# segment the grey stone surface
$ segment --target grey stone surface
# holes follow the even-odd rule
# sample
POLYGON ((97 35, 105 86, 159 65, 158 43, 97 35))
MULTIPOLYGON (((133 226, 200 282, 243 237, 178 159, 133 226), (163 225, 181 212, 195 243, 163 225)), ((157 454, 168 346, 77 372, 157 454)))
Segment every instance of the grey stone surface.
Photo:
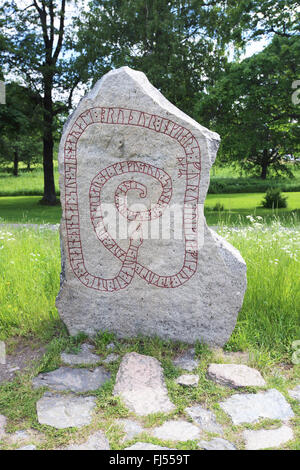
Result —
POLYGON ((98 367, 92 371, 85 369, 75 369, 67 367, 63 367, 48 373, 41 374, 34 378, 32 382, 34 388, 44 387, 42 386, 48 387, 53 390, 60 391, 69 390, 75 392, 84 392, 97 390, 99 388, 110 379, 110 374, 101 367, 98 367))
POLYGON ((171 402, 168 396, 167 389, 164 381, 163 372, 159 361, 152 357, 143 355, 133 352, 125 355, 122 360, 117 375, 114 390, 114 395, 118 395, 122 397, 127 407, 138 415, 142 416, 158 412, 171 412, 175 407, 171 402))
POLYGON ((233 444, 228 441, 221 438, 214 438, 213 440, 207 441, 201 440, 198 445, 201 449, 208 450, 236 450, 236 448, 233 444))
POLYGON ((209 378, 219 384, 226 386, 233 387, 231 388, 247 387, 251 386, 256 387, 262 387, 266 385, 266 383, 259 371, 256 370, 245 365, 231 364, 210 364, 208 368, 207 374, 209 378))
POLYGON ((102 362, 106 364, 109 364, 118 360, 119 360, 119 355, 115 353, 112 353, 108 355, 102 362))
POLYGON ((294 416, 292 409, 282 394, 277 389, 271 389, 266 392, 262 392, 255 394, 235 394, 220 404, 221 408, 230 416, 234 424, 249 423, 257 422, 261 418, 277 419, 279 420, 286 421, 294 416))
POLYGON ((124 441, 133 439, 135 437, 140 434, 144 431, 144 428, 137 422, 133 420, 127 419, 119 419, 115 422, 123 429, 125 433, 124 441))
POLYGON ((36 446, 31 444, 32 445, 27 445, 19 448, 16 450, 27 451, 31 451, 36 450, 36 446))
POLYGON ((185 386, 191 386, 195 387, 198 385, 199 381, 199 376, 192 374, 184 374, 177 378, 175 381, 177 384, 185 386))
POLYGON ((61 354, 61 358, 64 363, 70 365, 74 365, 83 364, 87 365, 92 364, 97 364, 101 359, 99 356, 93 353, 94 348, 93 346, 86 343, 85 343, 81 345, 81 347, 79 353, 75 354, 67 353, 65 352, 61 354))
POLYGON ((110 450, 110 448, 109 443, 103 431, 98 431, 88 437, 87 441, 81 444, 72 444, 62 450, 110 450))
POLYGON ((153 429, 152 434, 153 436, 163 440, 178 441, 182 441, 195 440, 200 438, 200 429, 193 424, 183 420, 171 420, 167 421, 162 425, 153 429))
POLYGON ((296 400, 300 403, 300 385, 297 386, 293 389, 289 390, 288 392, 291 398, 295 399, 296 400))
POLYGON ((65 395, 58 395, 46 393, 37 403, 37 414, 39 423, 48 425, 60 429, 71 427, 81 427, 90 424, 92 420, 92 411, 96 405, 95 401, 96 401, 95 397, 85 397, 65 395))
POLYGON ((57 299, 57 308, 70 333, 74 335, 81 331, 93 336, 100 330, 112 331, 121 337, 131 337, 139 334, 153 335, 194 344, 198 340, 221 346, 228 340, 234 328, 246 287, 246 265, 238 251, 207 227, 203 213, 203 208, 209 183, 209 173, 219 146, 219 136, 200 125, 169 102, 149 82, 144 74, 125 67, 107 73, 82 100, 65 124, 59 150, 60 189, 63 212, 60 231, 61 235, 62 259, 61 290, 57 299), (169 211, 176 213, 175 225, 171 224, 170 234, 156 236, 157 222, 169 216, 169 211), (135 221, 140 223, 135 228, 129 223, 131 233, 113 233, 115 213, 119 224, 135 221), (173 232, 184 222, 185 239, 173 232), (128 193, 129 210, 121 200, 128 193), (109 207, 113 218, 103 221, 109 207), (183 218, 183 207, 191 212, 183 218), (148 224, 153 237, 147 237, 148 224))
POLYGON ((41 359, 45 352, 45 347, 36 345, 33 349, 31 345, 25 340, 18 338, 13 351, 9 354, 6 350, 5 364, 0 364, 0 386, 2 382, 3 383, 12 381, 17 373, 22 372, 28 371, 34 367, 40 359, 41 359))
POLYGON ((199 359, 195 359, 195 350, 192 348, 185 352, 173 361, 173 363, 175 366, 188 371, 191 372, 198 367, 199 363, 199 359))
POLYGON ((204 408, 199 405, 194 405, 194 406, 186 408, 185 411, 193 420, 199 427, 202 431, 220 434, 223 434, 223 429, 221 425, 217 423, 215 414, 211 411, 204 408))
POLYGON ((5 365, 6 363, 6 348, 5 343, 4 341, 0 341, 0 365, 5 365))
POLYGON ((125 450, 172 450, 172 449, 165 447, 157 445, 152 444, 150 443, 138 442, 129 447, 125 448, 125 450))
POLYGON ((3 415, 0 414, 0 439, 4 437, 6 433, 5 432, 5 427, 7 422, 7 418, 3 415))
POLYGON ((249 430, 244 431, 243 434, 245 442, 245 446, 246 450, 256 450, 272 448, 279 447, 294 438, 293 431, 289 426, 284 425, 277 429, 266 430, 264 429, 255 431, 249 430))

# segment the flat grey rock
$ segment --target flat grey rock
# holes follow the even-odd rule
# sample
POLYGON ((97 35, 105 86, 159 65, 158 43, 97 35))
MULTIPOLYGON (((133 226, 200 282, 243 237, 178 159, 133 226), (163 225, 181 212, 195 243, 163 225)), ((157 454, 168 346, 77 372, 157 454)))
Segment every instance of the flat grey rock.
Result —
POLYGON ((31 451, 36 450, 36 446, 34 445, 28 445, 21 447, 16 450, 25 451, 31 451))
POLYGON ((135 437, 143 432, 144 432, 144 428, 137 422, 133 420, 127 419, 119 419, 115 422, 123 429, 125 433, 124 441, 133 439, 135 437))
POLYGON ((6 433, 5 431, 5 427, 7 422, 7 418, 4 415, 0 415, 0 439, 4 437, 6 433))
POLYGON ((102 362, 105 364, 109 364, 117 361, 117 359, 118 361, 120 357, 119 355, 115 353, 112 353, 108 355, 102 362))
POLYGON ((62 450, 110 450, 109 442, 108 441, 103 431, 97 431, 88 438, 87 441, 81 444, 74 444, 70 445, 64 449, 62 450))
POLYGON ((199 360, 195 359, 195 351, 193 348, 188 350, 183 354, 174 360, 173 363, 175 366, 188 371, 191 372, 198 367, 199 363, 199 360))
POLYGON ((96 405, 96 401, 95 397, 85 397, 65 395, 58 395, 46 393, 37 403, 37 414, 39 423, 48 425, 60 429, 71 427, 81 427, 90 424, 92 420, 92 411, 96 405))
POLYGON ((114 395, 119 395, 124 401, 127 407, 138 415, 143 416, 153 413, 162 412, 167 413, 175 409, 168 396, 167 390, 164 379, 162 368, 158 360, 152 357, 138 354, 133 352, 125 355, 122 360, 117 375, 114 390, 114 395))
POLYGON ((186 408, 185 411, 193 420, 199 427, 202 431, 220 434, 223 435, 223 429, 221 425, 217 423, 215 414, 211 411, 207 410, 199 405, 196 405, 191 407, 186 408))
POLYGON ((61 358, 64 363, 70 365, 74 365, 83 364, 88 365, 97 364, 101 359, 99 356, 93 353, 94 348, 93 346, 86 343, 84 343, 83 345, 82 343, 80 350, 77 354, 72 353, 67 353, 65 352, 61 354, 61 358))
POLYGON ((172 450, 172 449, 165 447, 164 447, 157 445, 152 444, 150 443, 138 442, 129 447, 125 448, 125 450, 172 450))
POLYGON ((106 371, 103 367, 98 367, 92 371, 85 369, 78 369, 66 367, 62 367, 51 372, 38 375, 32 382, 35 389, 44 386, 57 391, 62 391, 69 390, 75 392, 84 392, 97 390, 99 388, 111 378, 110 373, 106 371))
POLYGON ((60 192, 62 205, 61 236, 61 254, 62 258, 61 289, 56 302, 57 308, 71 335, 81 332, 94 336, 99 330, 114 332, 118 337, 155 336, 195 344, 196 340, 222 347, 232 334, 246 289, 246 264, 238 251, 225 240, 207 227, 203 209, 210 179, 210 170, 215 160, 220 141, 219 135, 205 128, 174 106, 150 84, 144 73, 125 67, 109 71, 82 100, 64 125, 59 151, 60 192), (140 222, 133 230, 132 221, 140 222), (157 232, 157 223, 164 228, 157 232), (170 231, 166 223, 171 218, 170 231))
POLYGON ((255 394, 235 394, 220 404, 221 408, 230 416, 234 424, 249 423, 258 422, 260 418, 264 418, 275 419, 285 421, 293 417, 294 415, 291 407, 281 393, 275 389, 271 389, 266 392, 262 392, 255 394))
POLYGON ((200 429, 195 425, 183 420, 171 420, 166 422, 162 425, 153 429, 152 434, 153 436, 163 440, 178 441, 182 441, 195 440, 200 438, 200 429))
POLYGON ((185 386, 190 386, 195 387, 198 385, 199 381, 199 376, 191 374, 184 374, 177 378, 175 381, 177 384, 185 386))
POLYGON ((198 443, 199 447, 205 450, 213 450, 211 451, 218 450, 236 450, 236 448, 233 444, 228 441, 221 438, 215 438, 209 441, 205 441, 203 440, 198 443))
POLYGON ((233 387, 231 388, 248 387, 252 386, 255 387, 262 387, 266 385, 266 383, 259 371, 256 370, 245 365, 231 364, 210 364, 208 368, 207 374, 210 379, 219 384, 226 386, 233 387))
POLYGON ((264 429, 256 431, 248 430, 244 431, 243 434, 245 442, 245 446, 246 450, 256 450, 274 448, 279 447, 294 438, 293 431, 289 426, 284 425, 277 429, 265 430, 264 429))
POLYGON ((294 388, 295 389, 288 390, 289 396, 295 400, 297 400, 300 404, 300 385, 299 385, 294 388))

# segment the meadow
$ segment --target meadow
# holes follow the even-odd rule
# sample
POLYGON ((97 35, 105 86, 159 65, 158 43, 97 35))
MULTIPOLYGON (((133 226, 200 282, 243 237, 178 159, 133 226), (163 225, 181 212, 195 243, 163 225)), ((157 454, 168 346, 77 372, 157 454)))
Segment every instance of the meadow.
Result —
MULTIPOLYGON (((208 225, 214 226, 223 224, 234 226, 242 224, 249 225, 249 220, 247 216, 251 215, 263 217, 265 223, 271 224, 274 220, 279 220, 285 225, 300 225, 300 192, 292 192, 290 193, 283 193, 287 196, 288 204, 288 209, 265 209, 260 205, 264 195, 259 193, 239 194, 208 195, 205 204, 205 214, 208 225), (223 211, 214 210, 217 203, 221 203, 224 207, 223 211)), ((8 197, 0 197, 0 223, 25 223, 48 224, 59 224, 61 216, 61 209, 60 205, 47 207, 39 204, 41 196, 12 196, 8 197)))
MULTIPOLYGON (((230 167, 213 167, 211 171, 211 180, 208 194, 215 194, 246 193, 264 193, 269 187, 279 187, 282 191, 287 192, 300 191, 300 167, 291 166, 294 176, 293 178, 273 177, 264 181, 258 178, 247 176, 230 167)), ((43 171, 40 165, 34 166, 31 171, 27 171, 21 163, 18 177, 13 176, 11 167, 0 170, 0 197, 5 196, 16 196, 43 195, 43 171)), ((57 161, 55 159, 54 164, 54 172, 56 193, 59 197, 59 187, 58 182, 59 178, 57 161)))
MULTIPOLYGON (((257 209, 263 194, 244 194, 218 195, 210 194, 207 199, 206 216, 211 225, 218 225, 218 232, 239 250, 247 263, 248 286, 234 332, 224 348, 225 353, 197 342, 194 349, 200 364, 194 372, 199 376, 199 385, 195 387, 183 387, 174 382, 181 373, 173 364, 172 360, 189 347, 184 343, 145 337, 118 339, 110 332, 101 332, 92 340, 81 334, 71 338, 59 318, 55 305, 60 281, 60 251, 58 230, 42 227, 16 227, 0 224, 0 340, 4 340, 9 354, 16 354, 18 345, 24 344, 32 350, 42 348, 45 352, 39 361, 33 361, 28 369, 18 373, 12 382, 2 383, 0 387, 0 413, 8 418, 7 432, 12 434, 21 429, 29 429, 35 433, 37 449, 57 449, 78 440, 85 441, 91 433, 104 428, 112 449, 121 449, 136 442, 137 438, 125 443, 123 430, 116 423, 117 418, 133 418, 131 414, 117 396, 113 396, 114 383, 121 359, 125 353, 133 351, 158 358, 163 368, 169 395, 176 408, 171 415, 172 420, 186 418, 184 408, 198 403, 213 410, 224 429, 224 436, 239 449, 244 449, 243 430, 272 429, 282 426, 280 421, 264 420, 254 424, 234 425, 218 403, 237 391, 216 384, 207 378, 207 367, 212 362, 226 362, 230 358, 246 357, 247 364, 259 370, 266 381, 267 388, 275 388, 283 394, 293 408, 295 416, 290 423, 294 430, 294 439, 280 448, 292 450, 300 450, 300 412, 296 401, 291 399, 287 391, 299 384, 300 368, 293 360, 293 342, 300 339, 300 243, 299 220, 296 209, 299 205, 299 193, 288 193, 289 210, 269 211, 263 214, 264 209, 257 209), (97 405, 91 425, 78 430, 74 428, 58 430, 37 422, 36 402, 44 393, 44 389, 33 389, 31 380, 37 374, 54 370, 62 365, 61 351, 76 352, 82 342, 91 341, 103 361, 109 353, 107 346, 113 340, 119 359, 115 362, 105 366, 111 373, 111 380, 101 388, 89 394, 95 396, 97 405), (218 212, 213 210, 217 202, 221 202, 226 210, 218 212)), ((12 222, 59 223, 61 206, 46 207, 39 204, 40 195, 0 197, 0 222, 12 222)), ((197 449, 197 441, 176 442, 163 441, 151 435, 151 429, 170 419, 169 414, 157 413, 138 420, 145 429, 141 439, 145 442, 185 450, 197 449)), ((0 449, 18 448, 19 444, 8 439, 0 441, 0 449)), ((211 439, 215 435, 204 432, 204 439, 211 439)), ((247 392, 256 392, 255 388, 247 388, 247 392)))
MULTIPOLYGON (((299 270, 300 264, 300 232, 293 227, 283 227, 279 222, 267 227, 262 224, 259 218, 250 217, 248 228, 243 226, 232 228, 224 226, 218 231, 240 251, 247 264, 248 272, 248 287, 243 305, 234 333, 226 346, 228 350, 253 350, 269 361, 281 361, 290 359, 292 341, 300 338, 299 322, 300 284, 299 270)), ((0 289, 0 340, 15 335, 36 335, 49 336, 51 329, 58 321, 55 305, 55 298, 59 289, 60 260, 58 232, 45 229, 20 228, 16 229, 2 227, 0 233, 0 273, 1 278, 0 289)))
MULTIPOLYGON (((232 168, 213 167, 211 173, 211 183, 205 206, 205 213, 208 224, 213 226, 223 224, 234 226, 240 224, 249 225, 248 215, 262 216, 265 223, 271 224, 274 220, 279 220, 285 225, 300 224, 300 169, 294 169, 294 179, 287 179, 283 178, 266 180, 266 182, 253 178, 238 175, 232 168), (288 204, 286 209, 265 209, 261 206, 265 190, 273 185, 285 188, 288 204), (217 204, 222 204, 223 210, 215 210, 217 204)), ((38 166, 29 172, 21 167, 20 176, 14 177, 10 172, 4 171, 0 172, 0 223, 31 223, 56 224, 60 222, 61 210, 59 204, 54 207, 46 207, 39 204, 43 191, 43 173, 41 168, 38 166)), ((59 199, 59 194, 57 161, 54 161, 56 192, 59 199)))

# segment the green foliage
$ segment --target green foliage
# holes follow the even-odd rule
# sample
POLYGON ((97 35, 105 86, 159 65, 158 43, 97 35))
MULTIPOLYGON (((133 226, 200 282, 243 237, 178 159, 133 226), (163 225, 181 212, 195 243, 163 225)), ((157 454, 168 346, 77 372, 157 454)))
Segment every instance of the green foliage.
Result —
POLYGON ((208 83, 213 81, 226 62, 225 49, 228 42, 241 43, 241 22, 242 10, 233 6, 234 2, 220 1, 216 3, 185 0, 126 0, 95 0, 90 2, 90 8, 77 20, 78 36, 77 50, 80 54, 76 60, 87 68, 90 79, 94 82, 110 69, 126 65, 145 72, 151 83, 161 91, 171 102, 190 115, 195 117, 195 99, 208 83))
POLYGON ((217 212, 221 212, 224 211, 225 208, 223 204, 219 202, 217 202, 213 208, 213 211, 217 212))
POLYGON ((58 234, 47 230, 9 230, 0 228, 0 325, 0 336, 28 334, 32 332, 43 335, 47 328, 53 328, 58 319, 55 304, 55 298, 59 289, 59 279, 60 267, 58 234))
POLYGON ((56 198, 53 174, 53 151, 56 129, 62 122, 56 118, 58 114, 66 113, 71 104, 74 89, 79 82, 80 69, 75 73, 73 66, 74 58, 72 52, 72 40, 74 32, 66 20, 66 0, 37 0, 24 7, 19 2, 3 1, 0 10, 0 22, 3 26, 3 41, 0 40, 1 53, 0 58, 0 67, 3 68, 4 74, 12 74, 39 96, 42 110, 42 131, 44 174, 44 187, 43 204, 56 205, 56 198), (64 97, 64 102, 55 102, 53 97, 55 92, 64 97), (67 45, 70 50, 66 53, 67 45))
POLYGON ((262 202, 263 207, 268 208, 286 208, 287 206, 287 197, 283 196, 279 188, 269 188, 264 199, 262 202))
POLYGON ((247 228, 232 229, 224 227, 220 233, 240 251, 247 264, 247 271, 248 287, 246 292, 243 306, 239 316, 237 325, 229 342, 231 349, 236 350, 244 349, 265 351, 276 360, 284 356, 291 358, 291 343, 300 337, 299 313, 300 293, 300 279, 297 273, 299 269, 299 232, 295 227, 286 228, 277 223, 266 229, 259 218, 251 217, 251 227, 247 228))
MULTIPOLYGON (((43 169, 39 165, 31 167, 31 172, 24 168, 24 164, 20 163, 19 167, 18 178, 15 178, 12 174, 12 169, 10 166, 5 168, 3 166, 3 170, 0 174, 0 196, 8 196, 43 195, 43 169)), ((58 183, 59 179, 57 168, 55 168, 54 177, 55 178, 56 194, 59 195, 59 187, 58 183)))
MULTIPOLYGON (((286 228, 277 223, 268 228, 262 225, 260 218, 250 217, 251 227, 222 228, 220 233, 240 251, 247 264, 248 287, 243 305, 234 334, 228 344, 229 350, 248 349, 267 351, 273 358, 292 353, 291 346, 293 340, 299 339, 299 313, 300 291, 298 271, 299 267, 299 233, 293 226, 286 228)), ((9 232, 1 230, 0 269, 2 280, 0 284, 0 340, 15 334, 29 336, 33 333, 37 336, 45 336, 47 332, 53 332, 58 319, 55 307, 55 300, 59 287, 60 260, 58 234, 47 230, 39 231, 32 229, 12 230, 9 232)), ((178 375, 171 362, 173 355, 181 353, 187 347, 183 344, 154 338, 135 338, 118 341, 111 333, 101 331, 95 340, 96 350, 102 354, 108 354, 107 346, 112 340, 116 345, 116 352, 122 355, 131 351, 156 357, 162 363, 168 378, 172 379, 178 375)), ((43 363, 43 370, 54 368, 62 349, 75 350, 86 337, 82 334, 66 344, 64 335, 62 331, 59 338, 52 344, 50 357, 43 363)), ((210 355, 206 346, 199 343, 196 347, 196 353, 202 360, 210 355)), ((112 364, 112 371, 116 373, 116 368, 112 364)))
POLYGON ((291 98, 292 92, 291 86, 299 72, 299 54, 300 40, 299 36, 289 38, 276 36, 270 45, 265 48, 262 52, 240 62, 228 64, 225 71, 216 82, 213 87, 208 87, 207 94, 198 105, 199 114, 206 124, 219 132, 222 138, 218 160, 225 162, 238 162, 243 170, 259 174, 262 179, 266 179, 271 167, 276 174, 284 173, 291 176, 290 167, 283 162, 286 155, 297 157, 300 155, 300 141, 298 121, 299 117, 299 110, 293 103, 291 98))
POLYGON ((6 86, 6 104, 0 106, 0 164, 5 165, 11 162, 15 162, 15 171, 18 175, 18 166, 21 161, 29 165, 42 161, 42 125, 41 127, 42 113, 40 99, 39 95, 32 92, 30 90, 15 83, 11 83, 6 86))

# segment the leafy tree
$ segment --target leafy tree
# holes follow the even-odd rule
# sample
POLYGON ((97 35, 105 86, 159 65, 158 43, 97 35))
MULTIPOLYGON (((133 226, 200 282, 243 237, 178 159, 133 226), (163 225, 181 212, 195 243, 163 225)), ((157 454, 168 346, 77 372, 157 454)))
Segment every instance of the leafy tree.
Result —
POLYGON ((207 93, 198 104, 198 111, 202 121, 221 134, 222 140, 220 151, 220 159, 227 162, 238 162, 244 169, 257 171, 259 168, 261 178, 266 179, 270 168, 277 173, 290 173, 289 166, 283 162, 286 155, 297 157, 300 151, 300 139, 298 122, 300 114, 299 108, 292 103, 292 82, 299 73, 299 60, 300 38, 296 36, 291 38, 275 36, 270 45, 261 52, 239 63, 228 64, 226 70, 213 87, 208 88, 207 93))
POLYGON ((0 163, 6 165, 13 162, 13 175, 18 176, 19 161, 24 161, 29 169, 31 164, 41 161, 42 153, 41 139, 42 133, 42 108, 40 102, 40 97, 29 90, 16 83, 11 83, 6 86, 6 104, 0 106, 0 163))
POLYGON ((42 101, 43 143, 44 191, 43 202, 46 204, 56 204, 53 168, 53 154, 55 123, 55 117, 71 105, 72 94, 80 80, 79 75, 73 68, 74 59, 71 50, 67 55, 64 47, 64 40, 71 44, 71 36, 70 29, 66 23, 66 0, 34 0, 25 2, 13 1, 5 1, 0 11, 0 22, 4 27, 0 42, 2 52, 0 65, 4 67, 4 72, 14 74, 21 79, 25 85, 40 95, 42 101), (67 91, 63 106, 54 102, 54 93, 62 94, 67 91))
POLYGON ((245 13, 244 18, 244 32, 243 34, 244 40, 247 36, 253 39, 268 35, 289 38, 299 35, 300 29, 300 13, 298 0, 242 0, 239 4, 239 8, 245 8, 245 12, 249 12, 249 14, 245 13))
POLYGON ((89 8, 78 21, 78 38, 77 49, 79 53, 79 60, 87 64, 88 73, 94 82, 111 68, 127 65, 135 69, 145 72, 150 81, 170 100, 190 115, 195 116, 194 110, 195 98, 207 83, 212 83, 218 71, 222 70, 226 61, 225 52, 227 44, 231 41, 240 42, 242 33, 240 18, 242 12, 235 9, 236 2, 231 0, 215 2, 208 0, 92 0, 89 8))
POLYGON ((272 35, 291 36, 299 31, 297 7, 298 0, 224 0, 216 2, 209 0, 92 0, 89 4, 89 8, 78 20, 78 40, 77 47, 79 63, 87 65, 89 76, 94 82, 111 68, 126 65, 145 72, 151 82, 162 91, 165 96, 190 115, 196 118, 195 103, 199 95, 207 86, 212 85, 224 68, 229 45, 239 50, 250 40, 272 35))

